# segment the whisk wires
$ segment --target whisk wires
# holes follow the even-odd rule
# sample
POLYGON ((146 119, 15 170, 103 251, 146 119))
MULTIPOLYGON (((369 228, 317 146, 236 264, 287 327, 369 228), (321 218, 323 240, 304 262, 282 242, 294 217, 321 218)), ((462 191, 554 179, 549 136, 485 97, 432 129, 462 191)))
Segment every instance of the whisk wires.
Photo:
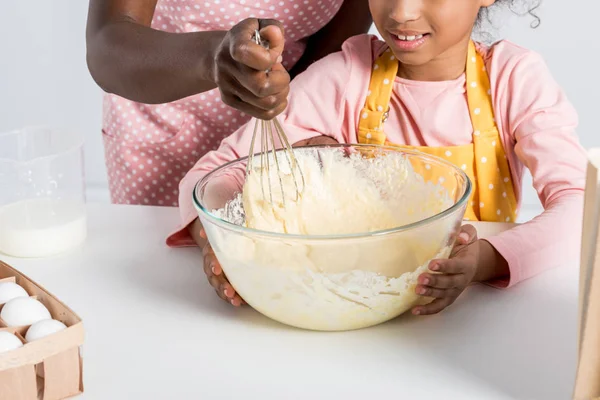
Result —
MULTIPOLYGON (((285 187, 282 175, 286 175, 282 169, 280 153, 284 154, 295 189, 294 201, 298 200, 304 188, 305 184, 304 176, 296 158, 292 147, 283 128, 276 117, 269 121, 256 119, 246 169, 246 174, 255 173, 254 151, 256 139, 260 129, 260 138, 261 146, 259 155, 260 159, 259 167, 261 189, 264 200, 269 202, 270 206, 274 206, 273 189, 271 169, 273 163, 275 168, 281 196, 281 203, 284 208, 286 207, 286 198, 285 187), (279 151, 275 150, 278 143, 284 147, 279 151)), ((268 43, 262 40, 258 31, 255 31, 254 39, 256 43, 268 49, 269 47, 268 43)))

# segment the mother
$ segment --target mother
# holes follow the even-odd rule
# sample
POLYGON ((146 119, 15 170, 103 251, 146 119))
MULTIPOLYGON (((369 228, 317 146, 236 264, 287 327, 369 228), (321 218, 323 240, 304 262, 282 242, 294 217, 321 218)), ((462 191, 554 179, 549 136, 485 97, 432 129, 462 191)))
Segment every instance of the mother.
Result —
POLYGON ((285 106, 289 80, 302 71, 312 62, 340 49, 344 40, 353 35, 366 32, 372 24, 366 0, 90 0, 87 33, 88 66, 93 78, 106 93, 103 108, 103 136, 111 197, 113 203, 177 206, 179 181, 201 156, 218 146, 221 140, 246 122, 251 116, 269 118, 281 112, 285 106), (253 43, 250 36, 257 28, 273 47, 268 51, 253 43), (270 68, 274 71, 268 75, 262 72, 270 68))

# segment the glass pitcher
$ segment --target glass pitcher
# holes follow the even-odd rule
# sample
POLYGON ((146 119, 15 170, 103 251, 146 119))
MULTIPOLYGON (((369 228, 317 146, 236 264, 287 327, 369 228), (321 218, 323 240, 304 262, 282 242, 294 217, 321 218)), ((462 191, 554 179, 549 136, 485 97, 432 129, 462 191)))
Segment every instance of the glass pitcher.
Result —
POLYGON ((78 135, 45 127, 29 127, 0 134, 0 253, 15 257, 43 257, 67 251, 83 243, 87 235, 87 223, 85 203, 85 189, 83 163, 83 139, 78 135))

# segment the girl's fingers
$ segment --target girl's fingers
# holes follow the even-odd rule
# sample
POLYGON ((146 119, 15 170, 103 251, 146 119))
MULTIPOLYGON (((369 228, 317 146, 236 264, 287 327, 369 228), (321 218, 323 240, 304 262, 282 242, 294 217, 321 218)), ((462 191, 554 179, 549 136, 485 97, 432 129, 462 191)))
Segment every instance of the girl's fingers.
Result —
POLYGON ((215 292, 218 296, 218 297, 227 302, 228 300, 223 294, 223 293, 216 289, 215 288, 215 292))
POLYGON ((223 284, 228 283, 228 282, 217 259, 209 245, 207 245, 204 250, 204 264, 203 269, 211 286, 218 292, 220 297, 226 299, 222 289, 223 284))
POLYGON ((468 283, 467 279, 465 275, 460 273, 456 274, 430 274, 424 273, 419 276, 418 281, 421 285, 427 286, 440 289, 462 288, 466 287, 468 283))
POLYGON ((214 275, 218 276, 222 276, 222 268, 219 263, 217 259, 215 258, 213 262, 211 264, 211 271, 214 275))
POLYGON ((459 260, 455 258, 446 259, 436 260, 431 261, 429 265, 429 270, 440 273, 445 274, 463 274, 466 272, 466 268, 464 264, 459 260))
POLYGON ((212 271, 216 268, 212 267, 207 274, 208 279, 212 287, 218 292, 221 297, 222 294, 224 299, 233 298, 235 292, 233 288, 232 288, 224 274, 216 274, 212 271))
POLYGON ((211 266, 211 265, 205 261, 203 267, 206 277, 209 278, 215 274, 212 273, 211 266))
POLYGON ((210 284, 215 290, 218 296, 234 306, 239 307, 245 303, 241 297, 236 293, 234 288, 231 286, 209 244, 204 249, 204 271, 210 284))
POLYGON ((242 298, 238 295, 236 294, 230 301, 230 302, 233 306, 238 307, 244 305, 245 303, 242 298))
POLYGON ((215 256, 209 254, 209 255, 205 256, 204 259, 204 271, 207 276, 211 276, 213 275, 217 276, 222 275, 222 268, 219 263, 215 256))
POLYGON ((224 300, 230 303, 234 300, 237 295, 235 291, 228 281, 224 275, 216 276, 213 275, 211 278, 211 284, 215 289, 218 295, 224 300))
POLYGON ((209 242, 202 248, 202 254, 205 259, 205 261, 208 256, 214 255, 214 252, 209 242))
POLYGON ((207 237, 205 229, 201 229, 199 233, 199 236, 204 239, 207 239, 207 237))
POLYGON ((477 240, 477 233, 476 229, 473 225, 467 224, 469 225, 463 225, 457 238, 457 243, 463 245, 464 245, 468 244, 477 240))
POLYGON ((222 290, 221 291, 224 295, 225 296, 225 300, 229 302, 232 306, 238 307, 245 304, 245 303, 241 297, 236 293, 234 289, 229 282, 227 282, 222 285, 222 290))
POLYGON ((222 275, 222 268, 219 263, 210 244, 208 244, 203 248, 204 264, 204 270, 207 275, 222 275))
POLYGON ((415 315, 430 315, 438 313, 446 308, 454 302, 455 298, 445 297, 447 298, 440 298, 436 299, 429 304, 424 306, 418 306, 412 309, 412 313, 415 315))
POLYGON ((327 136, 319 136, 299 141, 293 144, 292 147, 298 147, 311 145, 320 145, 335 144, 339 143, 337 140, 331 137, 327 136))
POLYGON ((457 297, 460 292, 459 289, 455 288, 445 289, 441 289, 433 287, 421 285, 416 285, 415 292, 419 295, 426 297, 439 298, 453 298, 457 297))
POLYGON ((209 282, 220 298, 227 301, 227 297, 225 293, 222 289, 223 285, 222 279, 213 275, 208 278, 209 282))
POLYGON ((233 299, 236 293, 232 286, 231 286, 227 280, 224 281, 221 287, 221 289, 225 295, 228 299, 233 299))
MULTIPOLYGON (((246 304, 237 293, 228 281, 225 275, 221 273, 219 275, 215 275, 210 269, 207 275, 209 282, 216 292, 220 298, 235 306, 240 306, 246 304)), ((207 268, 205 267, 205 273, 207 268)))

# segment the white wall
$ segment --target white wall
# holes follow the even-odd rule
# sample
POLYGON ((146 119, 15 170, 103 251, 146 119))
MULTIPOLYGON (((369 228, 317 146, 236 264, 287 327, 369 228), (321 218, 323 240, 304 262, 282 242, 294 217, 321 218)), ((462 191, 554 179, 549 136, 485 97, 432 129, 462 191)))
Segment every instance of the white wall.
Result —
POLYGON ((2 7, 3 22, 0 26, 0 132, 26 125, 46 124, 80 132, 86 139, 86 176, 91 198, 99 198, 108 202, 106 176, 103 161, 103 151, 101 139, 101 92, 88 74, 85 57, 85 28, 87 13, 87 2, 71 0, 21 0, 3 2, 2 7))
MULTIPOLYGON (((101 93, 88 74, 85 62, 85 27, 87 12, 87 2, 71 0, 20 0, 3 2, 0 30, 0 131, 32 124, 48 124, 78 131, 86 137, 86 175, 89 191, 89 200, 108 200, 101 137, 101 93)), ((600 12, 600 3, 586 0, 546 1, 539 12, 543 24, 537 29, 529 29, 530 18, 512 18, 502 15, 500 21, 507 38, 543 54, 556 78, 561 83, 580 114, 580 138, 585 147, 600 146, 600 132, 596 131, 597 107, 600 103, 600 81, 596 76, 597 66, 592 61, 600 48, 594 30, 597 16, 600 12)), ((528 180, 524 204, 536 206, 539 202, 528 180)))

